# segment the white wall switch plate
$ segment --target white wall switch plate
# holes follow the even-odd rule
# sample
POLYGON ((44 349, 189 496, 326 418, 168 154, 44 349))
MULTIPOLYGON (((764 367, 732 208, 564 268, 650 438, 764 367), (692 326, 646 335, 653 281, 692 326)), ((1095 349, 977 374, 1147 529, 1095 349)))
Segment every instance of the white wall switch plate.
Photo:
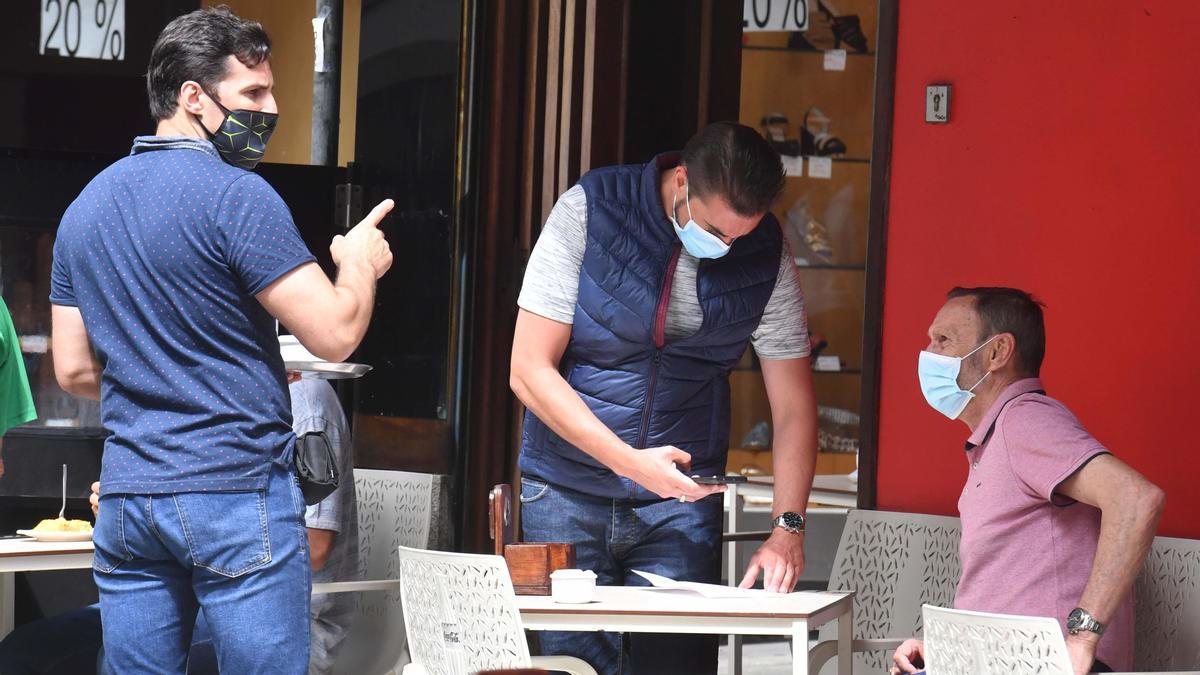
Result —
POLYGON ((951 85, 945 84, 927 85, 925 121, 929 123, 937 123, 941 124, 948 123, 950 118, 950 107, 951 85))

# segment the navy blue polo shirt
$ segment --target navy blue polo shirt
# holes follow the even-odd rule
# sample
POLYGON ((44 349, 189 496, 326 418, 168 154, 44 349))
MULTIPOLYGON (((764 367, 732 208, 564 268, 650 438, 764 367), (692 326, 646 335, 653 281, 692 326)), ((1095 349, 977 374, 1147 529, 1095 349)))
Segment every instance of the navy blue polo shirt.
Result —
POLYGON ((101 387, 102 420, 106 431, 101 478, 102 494, 250 490, 264 487, 271 463, 289 462, 294 442, 289 397, 273 319, 254 296, 286 273, 314 259, 301 239, 286 204, 261 177, 223 162, 209 141, 142 136, 135 140, 132 154, 108 167, 89 183, 63 216, 54 246, 51 303, 78 307, 103 372, 101 387))

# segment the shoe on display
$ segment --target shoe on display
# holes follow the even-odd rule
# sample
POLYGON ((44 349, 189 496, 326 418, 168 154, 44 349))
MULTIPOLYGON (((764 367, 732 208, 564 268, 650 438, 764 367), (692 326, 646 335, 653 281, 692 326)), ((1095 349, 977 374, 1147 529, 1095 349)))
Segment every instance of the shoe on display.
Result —
POLYGON ((788 211, 785 218, 786 222, 785 233, 797 265, 826 264, 833 262, 834 251, 829 241, 827 228, 812 217, 806 196, 801 196, 788 211))
POLYGON ((763 135, 780 155, 793 156, 799 156, 803 154, 800 140, 787 138, 790 128, 790 123, 787 117, 781 113, 769 113, 763 117, 760 123, 763 131, 763 135))
POLYGON ((813 51, 827 51, 837 48, 838 41, 834 28, 834 21, 831 15, 821 10, 814 4, 809 3, 808 29, 803 32, 792 32, 789 37, 788 45, 790 49, 813 51))
MULTIPOLYGON (((861 245, 856 234, 856 229, 853 225, 853 205, 855 192, 853 183, 847 183, 837 190, 830 199, 820 220, 830 234, 830 243, 836 250, 846 252, 857 251, 861 245)), ((853 255, 844 255, 838 261, 842 263, 850 263, 855 261, 853 255)))
POLYGON ((764 450, 769 448, 771 444, 771 432, 769 423, 766 421, 758 421, 749 431, 742 440, 741 447, 748 449, 764 450))
POLYGON ((802 126, 802 144, 803 146, 806 132, 811 138, 812 152, 807 154, 815 154, 822 157, 841 156, 847 152, 847 147, 844 141, 829 132, 832 120, 817 108, 813 107, 806 112, 802 126))
POLYGON ((820 356, 821 352, 829 346, 828 340, 821 334, 810 331, 808 334, 809 342, 810 358, 813 362, 820 356))
POLYGON ((830 406, 818 405, 818 451, 826 453, 857 453, 859 448, 859 433, 860 415, 852 411, 830 406))
POLYGON ((818 0, 818 6, 820 13, 824 15, 831 25, 834 38, 834 48, 839 48, 844 43, 858 52, 868 52, 867 37, 863 34, 859 15, 841 15, 831 3, 824 0, 818 0))

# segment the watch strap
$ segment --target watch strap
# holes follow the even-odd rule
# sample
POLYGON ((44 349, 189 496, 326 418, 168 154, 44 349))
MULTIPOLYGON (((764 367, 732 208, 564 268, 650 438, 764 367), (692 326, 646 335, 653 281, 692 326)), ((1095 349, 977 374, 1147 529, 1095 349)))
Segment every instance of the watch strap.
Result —
POLYGON ((1094 633, 1098 635, 1103 635, 1106 627, 1085 610, 1081 608, 1077 608, 1071 612, 1071 617, 1075 619, 1073 627, 1068 627, 1071 634, 1075 634, 1081 631, 1085 631, 1094 633))

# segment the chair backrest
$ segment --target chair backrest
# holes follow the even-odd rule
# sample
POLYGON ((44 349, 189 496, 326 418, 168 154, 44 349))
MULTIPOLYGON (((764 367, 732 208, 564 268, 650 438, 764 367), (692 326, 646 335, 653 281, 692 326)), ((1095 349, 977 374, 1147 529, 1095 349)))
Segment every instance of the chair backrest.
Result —
POLYGON ((949 609, 925 605, 923 609, 924 624, 925 662, 927 675, 1010 675, 1014 673, 1025 675, 1072 675, 1073 671, 1061 627, 1057 619, 996 614, 949 609))
POLYGON ((531 667, 530 656, 506 563, 501 556, 427 551, 400 546, 399 553, 404 618, 413 663, 419 664, 431 675, 464 675, 482 670, 531 667))
MULTIPOLYGON (((363 469, 354 469, 359 527, 359 578, 363 580, 400 579, 400 567, 396 552, 400 546, 424 548, 429 543, 434 475, 429 474, 363 469)), ((341 649, 335 672, 374 674, 397 671, 409 661, 400 591, 358 593, 358 610, 355 621, 341 649)))
MULTIPOLYGON (((830 575, 829 590, 851 590, 855 592, 854 635, 856 639, 906 638, 920 635, 923 624, 921 608, 923 604, 951 606, 960 574, 959 545, 961 530, 958 518, 899 512, 850 510, 830 575)), ((855 672, 884 672, 891 663, 889 651, 880 650, 855 653, 855 672)), ((821 629, 821 640, 836 638, 836 627, 827 625, 821 629)), ((835 672, 837 666, 831 660, 821 672, 835 672)))
POLYGON ((1135 585, 1135 643, 1134 670, 1140 671, 1200 669, 1200 540, 1156 537, 1135 585))

